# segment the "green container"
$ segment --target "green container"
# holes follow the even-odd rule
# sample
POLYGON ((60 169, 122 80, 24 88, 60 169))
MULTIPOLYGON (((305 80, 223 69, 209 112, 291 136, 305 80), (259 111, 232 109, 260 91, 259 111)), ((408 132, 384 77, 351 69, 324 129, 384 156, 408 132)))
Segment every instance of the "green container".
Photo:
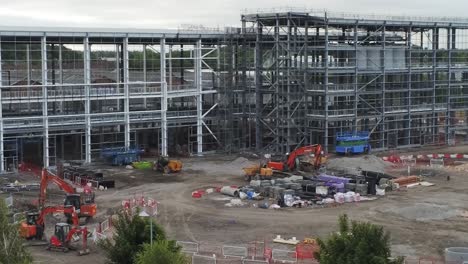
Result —
POLYGON ((132 166, 137 169, 143 169, 141 170, 148 169, 152 169, 153 167, 153 163, 148 161, 141 161, 137 162, 133 162, 132 165, 132 166))

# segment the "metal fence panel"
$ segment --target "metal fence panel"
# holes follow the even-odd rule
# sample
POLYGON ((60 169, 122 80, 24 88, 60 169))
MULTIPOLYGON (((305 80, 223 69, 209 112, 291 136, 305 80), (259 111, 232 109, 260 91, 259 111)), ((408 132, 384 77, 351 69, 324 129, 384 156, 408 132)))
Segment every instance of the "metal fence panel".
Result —
POLYGON ((272 253, 272 257, 273 261, 280 261, 284 263, 296 263, 297 261, 297 255, 295 251, 273 249, 272 253))
POLYGON ((244 259, 242 263, 243 264, 268 264, 268 261, 262 260, 252 260, 244 259))
POLYGON ((222 250, 224 258, 225 257, 236 257, 243 258, 247 257, 247 249, 246 247, 232 246, 223 246, 222 250))
POLYGON ((195 254, 199 252, 199 244, 194 242, 182 241, 177 241, 176 244, 181 247, 182 247, 181 251, 185 253, 195 254))
POLYGON ((13 205, 13 197, 11 195, 7 198, 5 198, 5 202, 7 207, 12 207, 13 205))
POLYGON ((192 264, 216 264, 216 257, 215 255, 211 256, 206 256, 194 254, 192 257, 192 264))

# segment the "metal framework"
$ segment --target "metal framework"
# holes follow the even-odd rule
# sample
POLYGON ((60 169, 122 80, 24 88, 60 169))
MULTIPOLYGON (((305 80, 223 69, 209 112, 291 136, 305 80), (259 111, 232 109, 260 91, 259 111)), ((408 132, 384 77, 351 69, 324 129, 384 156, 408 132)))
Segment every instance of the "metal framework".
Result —
POLYGON ((456 140, 467 141, 468 79, 468 21, 438 22, 407 18, 371 19, 334 14, 302 11, 295 12, 248 14, 242 16, 243 32, 254 34, 250 39, 256 55, 255 71, 257 142, 256 146, 258 151, 288 152, 301 145, 316 143, 323 144, 326 150, 332 151, 335 144, 335 135, 339 132, 366 130, 371 132, 373 148, 384 149, 434 144, 454 144, 456 140))
POLYGON ((114 32, 103 29, 84 30, 76 29, 35 29, 8 28, 0 30, 1 59, 0 96, 2 106, 0 113, 0 171, 6 171, 17 167, 19 161, 29 161, 39 163, 47 167, 55 165, 57 159, 76 159, 92 162, 104 148, 121 147, 128 149, 138 147, 151 147, 166 157, 171 150, 182 144, 184 152, 199 154, 219 147, 218 139, 212 130, 213 121, 209 120, 216 105, 219 74, 213 69, 220 69, 219 48, 225 36, 223 32, 209 31, 204 32, 184 31, 158 33, 142 32, 114 32), (184 134, 177 137, 170 137, 170 132, 184 134))
POLYGON ((373 18, 305 11, 249 14, 241 15, 242 28, 228 28, 224 30, 156 30, 118 31, 107 29, 49 28, 0 28, 0 161, 0 172, 16 168, 18 162, 29 160, 47 166, 54 166, 57 159, 76 159, 91 162, 98 157, 102 149, 112 147, 128 148, 141 147, 153 149, 165 156, 183 152, 200 155, 208 151, 240 152, 244 149, 255 149, 259 152, 288 152, 301 145, 320 143, 329 151, 333 151, 336 133, 357 130, 371 131, 371 143, 375 149, 386 149, 433 144, 454 144, 468 139, 468 21, 459 19, 381 18, 373 18))

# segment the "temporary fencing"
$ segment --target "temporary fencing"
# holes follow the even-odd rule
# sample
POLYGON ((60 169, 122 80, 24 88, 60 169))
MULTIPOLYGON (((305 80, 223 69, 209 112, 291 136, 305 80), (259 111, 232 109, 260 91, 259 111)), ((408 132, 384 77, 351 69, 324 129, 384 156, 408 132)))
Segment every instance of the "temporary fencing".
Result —
POLYGON ((274 261, 278 261, 284 263, 296 263, 297 261, 297 255, 296 251, 282 250, 277 249, 273 249, 272 254, 272 260, 274 261))
POLYGON ((446 261, 440 258, 436 257, 406 257, 404 263, 405 264, 463 264, 467 262, 459 261, 446 261))
POLYGON ((199 251, 199 244, 194 242, 181 241, 177 241, 176 244, 181 247, 181 251, 185 253, 192 254, 197 254, 199 251))
POLYGON ((243 261, 242 259, 242 264, 268 264, 269 262, 265 260, 254 260, 244 259, 243 261))
POLYGON ((12 207, 13 205, 13 197, 10 195, 9 197, 5 198, 5 203, 7 207, 12 207))
POLYGON ((240 258, 244 258, 248 256, 248 252, 246 247, 232 246, 228 246, 224 245, 222 249, 222 253, 225 258, 228 257, 240 258))
POLYGON ((193 255, 192 256, 192 264, 216 264, 216 257, 215 255, 209 256, 207 256, 195 254, 193 255))
POLYGON ((434 158, 430 159, 430 166, 433 168, 443 168, 445 165, 444 159, 437 159, 434 158))
POLYGON ((96 244, 99 240, 100 240, 108 238, 111 233, 112 225, 112 216, 108 216, 105 220, 100 222, 94 227, 93 234, 93 239, 96 244))

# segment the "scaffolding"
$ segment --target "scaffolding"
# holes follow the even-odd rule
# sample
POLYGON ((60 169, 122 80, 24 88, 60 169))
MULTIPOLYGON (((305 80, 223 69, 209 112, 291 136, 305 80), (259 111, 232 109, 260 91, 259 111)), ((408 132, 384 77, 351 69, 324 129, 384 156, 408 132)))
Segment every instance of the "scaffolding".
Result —
POLYGON ((436 22, 396 17, 392 19, 333 14, 325 12, 305 12, 261 13, 242 15, 243 32, 254 34, 250 39, 255 45, 255 86, 257 111, 256 146, 258 151, 289 152, 300 145, 318 143, 323 145, 325 150, 332 151, 336 142, 335 137, 338 133, 357 131, 371 131, 371 143, 374 149, 389 149, 434 144, 453 144, 458 140, 467 141, 468 77, 468 22, 461 20, 436 22))
POLYGON ((260 153, 284 153, 306 144, 322 144, 327 151, 334 151, 336 135, 348 132, 369 131, 372 149, 387 149, 439 144, 454 144, 468 141, 468 20, 400 17, 370 17, 305 10, 283 12, 273 11, 241 15, 242 27, 225 29, 133 30, 62 28, 0 28, 0 118, 0 172, 16 168, 19 162, 32 161, 44 166, 53 166, 61 159, 91 162, 99 158, 103 150, 111 148, 148 149, 162 156, 181 154, 200 155, 212 151, 235 153, 245 150, 255 150, 260 153))

